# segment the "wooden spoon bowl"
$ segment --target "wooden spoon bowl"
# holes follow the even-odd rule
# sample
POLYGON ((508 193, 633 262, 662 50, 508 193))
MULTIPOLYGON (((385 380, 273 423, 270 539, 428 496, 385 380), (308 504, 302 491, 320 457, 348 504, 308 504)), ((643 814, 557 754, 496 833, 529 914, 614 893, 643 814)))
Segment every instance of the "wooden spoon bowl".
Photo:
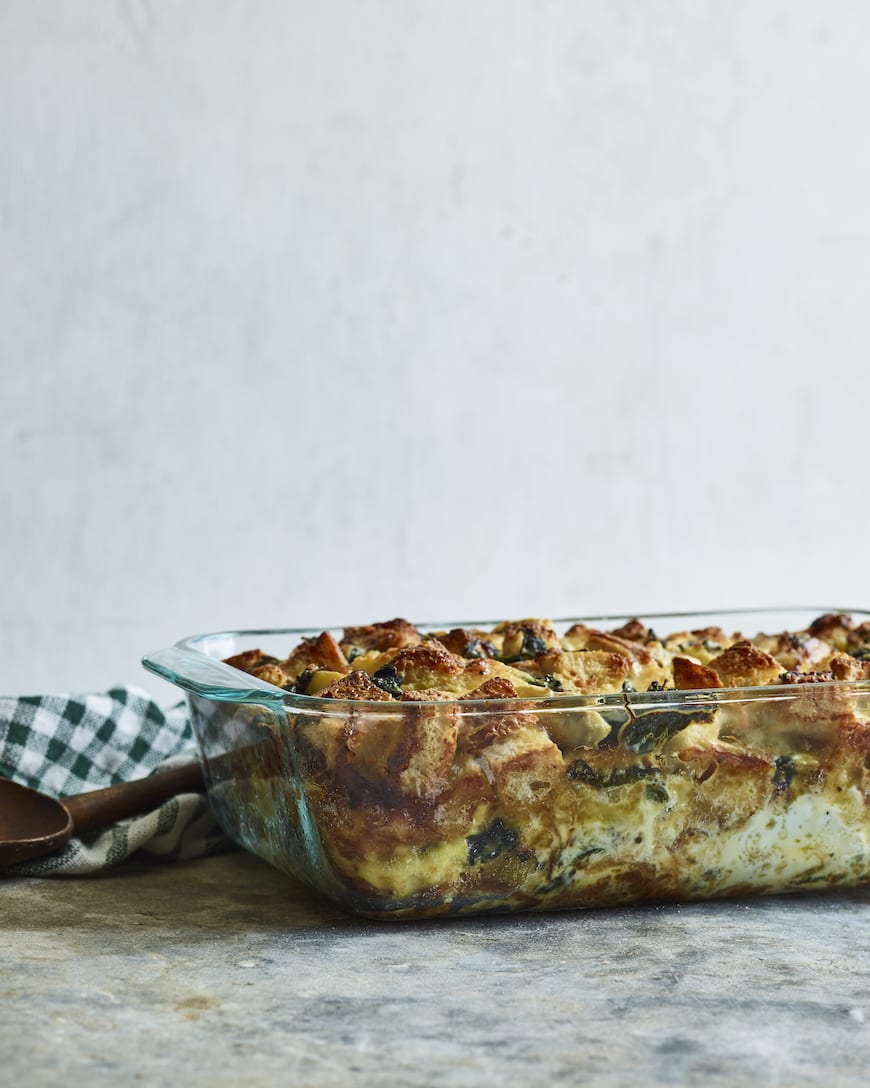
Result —
POLYGON ((121 819, 147 812, 179 793, 204 792, 205 786, 201 765, 197 762, 138 780, 58 800, 0 776, 0 866, 7 866, 56 852, 72 837, 106 826, 121 819))

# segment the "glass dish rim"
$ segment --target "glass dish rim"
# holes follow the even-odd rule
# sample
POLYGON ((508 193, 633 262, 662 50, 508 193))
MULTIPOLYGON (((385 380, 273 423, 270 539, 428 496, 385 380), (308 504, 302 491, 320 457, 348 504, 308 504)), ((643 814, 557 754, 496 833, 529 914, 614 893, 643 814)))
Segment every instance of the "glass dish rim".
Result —
MULTIPOLYGON (((318 627, 231 629, 186 636, 166 649, 145 654, 141 662, 147 670, 190 693, 215 701, 279 705, 296 713, 313 713, 339 717, 364 708, 370 717, 404 715, 407 708, 436 705, 431 702, 332 699, 289 692, 271 685, 204 652, 200 647, 206 640, 287 636, 308 637, 324 631, 337 631, 341 625, 318 627), (216 675, 214 683, 199 681, 181 672, 185 658, 191 655, 216 675)), ((718 704, 759 700, 788 701, 828 690, 859 694, 870 693, 870 680, 833 680, 804 685, 775 685, 567 695, 537 699, 529 695, 505 699, 454 699, 437 702, 440 708, 461 707, 464 714, 503 714, 508 710, 564 712, 570 710, 666 708, 670 706, 718 704)), ((811 612, 821 615, 843 613, 870 619, 870 609, 790 605, 782 606, 637 613, 639 617, 658 620, 714 616, 718 617, 811 612)), ((615 623, 633 618, 625 614, 554 618, 554 626, 569 624, 615 623)), ((443 630, 458 626, 490 626, 503 620, 457 620, 414 624, 420 630, 443 630)))

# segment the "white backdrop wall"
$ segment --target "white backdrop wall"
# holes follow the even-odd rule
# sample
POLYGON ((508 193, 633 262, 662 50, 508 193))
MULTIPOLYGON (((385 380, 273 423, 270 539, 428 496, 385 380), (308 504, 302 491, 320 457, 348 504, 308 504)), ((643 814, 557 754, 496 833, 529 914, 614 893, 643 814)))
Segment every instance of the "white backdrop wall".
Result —
POLYGON ((660 0, 192 2, 0 0, 0 631, 0 691, 82 690, 130 680, 164 691, 139 670, 140 653, 195 631, 235 626, 328 624, 404 615, 420 619, 819 602, 870 605, 863 542, 870 534, 866 486, 870 327, 870 5, 853 2, 660 0))

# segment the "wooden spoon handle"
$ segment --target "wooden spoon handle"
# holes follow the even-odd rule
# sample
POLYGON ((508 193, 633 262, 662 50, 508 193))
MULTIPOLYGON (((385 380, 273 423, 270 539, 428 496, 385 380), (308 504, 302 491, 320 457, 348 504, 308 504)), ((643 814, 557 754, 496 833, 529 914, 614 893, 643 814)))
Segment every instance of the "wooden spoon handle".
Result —
POLYGON ((180 793, 203 792, 205 787, 201 765, 199 761, 138 780, 70 797, 64 798, 63 803, 73 820, 74 828, 73 834, 82 834, 110 824, 124 818, 140 814, 156 807, 170 798, 180 793))

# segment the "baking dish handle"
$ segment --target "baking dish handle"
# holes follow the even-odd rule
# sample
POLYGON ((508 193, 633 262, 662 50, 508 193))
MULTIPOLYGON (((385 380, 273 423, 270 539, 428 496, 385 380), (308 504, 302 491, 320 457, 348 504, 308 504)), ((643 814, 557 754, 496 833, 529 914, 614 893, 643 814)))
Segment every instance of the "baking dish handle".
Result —
POLYGON ((205 654, 187 647, 178 645, 146 654, 142 659, 143 666, 151 672, 191 693, 213 700, 267 704, 282 703, 283 693, 271 685, 205 654))

